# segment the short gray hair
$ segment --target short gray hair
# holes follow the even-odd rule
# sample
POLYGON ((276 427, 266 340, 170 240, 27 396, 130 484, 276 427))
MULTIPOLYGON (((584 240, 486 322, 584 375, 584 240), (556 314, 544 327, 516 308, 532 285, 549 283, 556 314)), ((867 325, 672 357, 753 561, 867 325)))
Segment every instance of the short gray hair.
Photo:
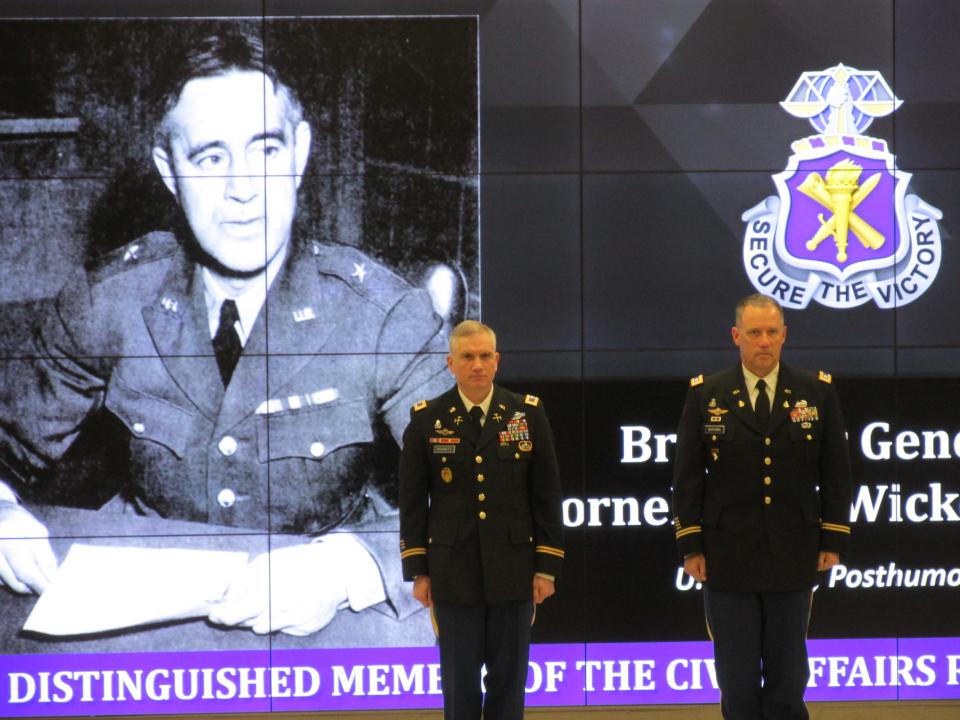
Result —
POLYGON ((488 334, 493 341, 494 349, 496 349, 496 335, 492 328, 478 321, 469 319, 461 322, 454 327, 450 334, 449 341, 450 352, 453 353, 454 341, 464 337, 472 336, 483 333, 488 334))
POLYGON ((772 297, 758 293, 754 293, 741 298, 737 303, 735 307, 735 326, 740 327, 744 308, 748 306, 766 308, 773 307, 777 309, 782 324, 784 321, 784 314, 781 305, 772 297))

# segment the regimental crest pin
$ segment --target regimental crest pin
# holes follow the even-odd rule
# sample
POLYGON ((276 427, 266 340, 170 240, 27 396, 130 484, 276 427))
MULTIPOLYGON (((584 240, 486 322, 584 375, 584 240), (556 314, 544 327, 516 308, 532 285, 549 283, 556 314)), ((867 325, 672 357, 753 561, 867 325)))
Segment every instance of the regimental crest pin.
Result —
POLYGON ((878 71, 863 71, 840 64, 822 71, 803 73, 781 106, 788 114, 808 120, 818 134, 795 141, 785 170, 771 177, 779 194, 769 197, 741 215, 746 227, 742 254, 746 273, 757 291, 774 297, 785 307, 803 309, 813 300, 831 308, 846 309, 872 301, 884 309, 902 306, 920 297, 935 280, 941 263, 941 238, 938 223, 943 213, 907 191, 911 174, 899 170, 885 140, 863 135, 874 119, 890 115, 902 104, 878 71))

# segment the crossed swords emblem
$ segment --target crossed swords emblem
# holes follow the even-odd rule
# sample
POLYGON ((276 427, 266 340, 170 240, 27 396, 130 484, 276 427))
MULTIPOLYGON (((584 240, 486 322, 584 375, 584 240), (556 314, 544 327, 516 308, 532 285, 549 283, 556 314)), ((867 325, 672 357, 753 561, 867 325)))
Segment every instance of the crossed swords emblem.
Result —
POLYGON ((863 168, 846 158, 827 170, 825 179, 815 172, 810 173, 797 188, 834 214, 827 220, 822 212, 817 215, 822 226, 806 244, 808 250, 813 251, 828 237, 833 236, 837 250, 836 260, 842 263, 847 261, 848 234, 851 230, 865 248, 876 250, 883 246, 885 237, 853 211, 871 194, 881 180, 881 173, 875 173, 862 184, 858 182, 863 168))

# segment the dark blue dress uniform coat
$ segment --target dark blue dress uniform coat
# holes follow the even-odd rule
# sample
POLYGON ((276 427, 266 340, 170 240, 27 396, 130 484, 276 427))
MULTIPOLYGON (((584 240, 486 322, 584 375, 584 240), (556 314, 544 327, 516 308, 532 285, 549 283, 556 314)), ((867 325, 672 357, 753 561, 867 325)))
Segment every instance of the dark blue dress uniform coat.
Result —
POLYGON ((228 387, 224 389, 213 353, 200 268, 170 233, 151 233, 112 254, 96 268, 76 272, 57 298, 55 311, 36 335, 36 361, 8 363, 0 414, 0 445, 9 476, 29 485, 37 473, 64 454, 88 417, 103 407, 119 419, 129 435, 131 470, 127 495, 144 511, 166 517, 274 532, 319 533, 336 528, 394 531, 358 535, 380 565, 388 597, 412 610, 396 564, 396 480, 389 471, 380 476, 373 461, 383 445, 399 439, 411 401, 448 385, 442 324, 425 292, 412 289, 406 282, 353 248, 294 242, 249 336, 228 387))
POLYGON ((495 386, 486 421, 478 437, 455 386, 442 396, 415 404, 404 436, 400 475, 401 556, 406 580, 424 574, 430 575, 433 600, 444 603, 475 604, 530 601, 536 571, 558 577, 563 559, 560 478, 551 428, 538 397, 519 395, 495 386))
POLYGON ((673 503, 678 546, 682 556, 704 552, 709 586, 715 590, 756 592, 809 590, 815 582, 818 551, 845 552, 848 544, 851 483, 848 448, 839 404, 830 376, 822 372, 817 375, 781 364, 767 432, 759 430, 740 366, 692 381, 678 428, 673 480, 673 503))

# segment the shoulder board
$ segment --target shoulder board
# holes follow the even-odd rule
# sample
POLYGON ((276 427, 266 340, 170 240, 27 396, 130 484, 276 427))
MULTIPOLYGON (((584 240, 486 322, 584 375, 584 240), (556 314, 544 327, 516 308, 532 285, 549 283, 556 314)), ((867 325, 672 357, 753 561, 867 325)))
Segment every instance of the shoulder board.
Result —
POLYGON ((832 374, 828 373, 821 370, 818 375, 818 379, 822 382, 829 384, 832 383, 832 374))
POLYGON ((695 387, 700 385, 704 383, 704 378, 703 373, 697 376, 690 379, 689 383, 690 387, 695 387))
POLYGON ((127 270, 146 262, 170 256, 178 250, 179 244, 172 232, 156 231, 143 236, 125 245, 94 258, 87 266, 87 270, 92 274, 100 277, 127 270))
POLYGON ((539 403, 539 398, 533 395, 527 394, 524 399, 524 403, 536 407, 539 403))
POLYGON ((428 406, 428 400, 421 400, 417 402, 412 406, 412 412, 418 412, 424 409, 428 406))
POLYGON ((310 251, 316 258, 319 270, 323 273, 336 276, 356 291, 388 307, 392 305, 402 294, 410 290, 411 286, 408 282, 386 267, 357 249, 346 245, 331 245, 313 242, 310 247, 310 251))

